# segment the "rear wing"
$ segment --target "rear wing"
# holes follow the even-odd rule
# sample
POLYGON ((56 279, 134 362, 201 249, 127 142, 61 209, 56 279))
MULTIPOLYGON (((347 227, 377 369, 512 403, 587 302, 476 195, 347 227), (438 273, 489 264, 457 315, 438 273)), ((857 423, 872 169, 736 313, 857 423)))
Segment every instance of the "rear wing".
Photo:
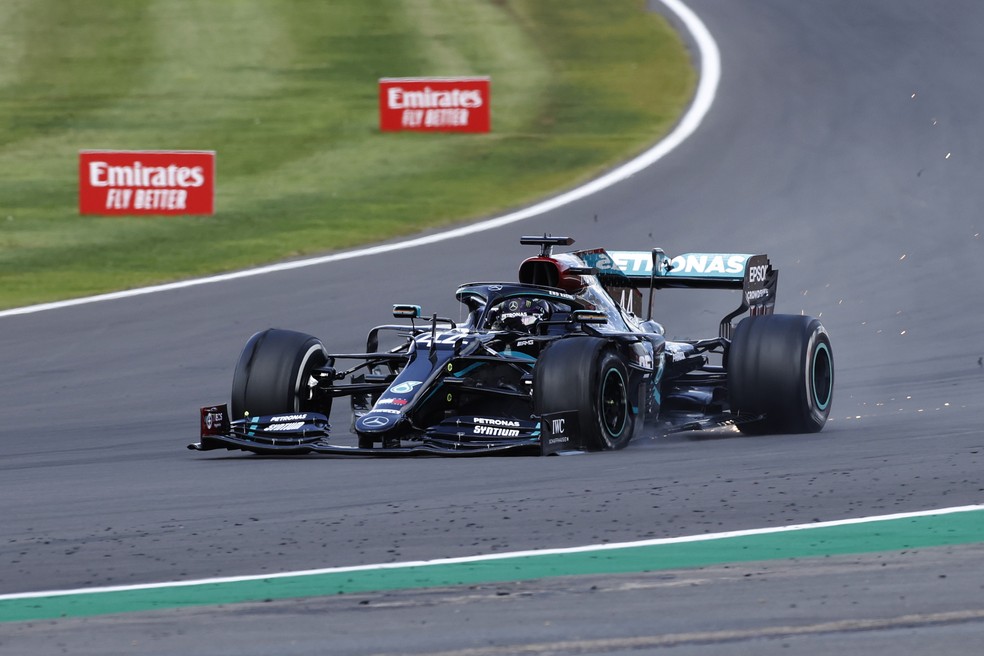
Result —
POLYGON ((603 249, 594 249, 575 253, 586 265, 595 269, 602 286, 640 289, 648 287, 650 291, 647 319, 652 315, 653 290, 668 288, 733 289, 742 290, 742 303, 736 310, 722 319, 719 336, 730 339, 732 330, 731 320, 747 311, 753 316, 774 313, 778 275, 765 254, 687 253, 670 258, 660 248, 649 251, 607 251, 603 249))

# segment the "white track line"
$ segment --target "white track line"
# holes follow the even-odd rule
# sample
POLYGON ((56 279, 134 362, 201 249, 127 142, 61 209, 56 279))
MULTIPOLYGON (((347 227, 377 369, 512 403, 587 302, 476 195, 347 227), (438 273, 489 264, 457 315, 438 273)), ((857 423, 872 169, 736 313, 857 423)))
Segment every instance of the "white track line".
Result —
POLYGON ((694 99, 686 114, 670 134, 648 151, 602 176, 578 188, 521 210, 488 220, 448 231, 390 244, 381 245, 308 259, 286 262, 214 276, 55 302, 46 303, 0 311, 0 318, 33 313, 178 289, 244 278, 362 257, 431 244, 497 228, 545 213, 605 189, 641 171, 657 162, 675 149, 698 128, 713 103, 720 79, 720 55, 716 42, 699 18, 680 0, 661 0, 665 6, 677 16, 691 34, 699 50, 701 64, 700 79, 694 99))
POLYGON ((538 556, 546 556, 698 542, 828 528, 868 523, 979 511, 984 511, 984 505, 969 505, 957 507, 801 524, 647 540, 619 543, 607 543, 574 547, 498 553, 463 557, 315 569, 256 575, 250 575, 154 583, 6 594, 0 595, 0 601, 74 595, 108 593, 233 583, 330 574, 438 566, 538 556))

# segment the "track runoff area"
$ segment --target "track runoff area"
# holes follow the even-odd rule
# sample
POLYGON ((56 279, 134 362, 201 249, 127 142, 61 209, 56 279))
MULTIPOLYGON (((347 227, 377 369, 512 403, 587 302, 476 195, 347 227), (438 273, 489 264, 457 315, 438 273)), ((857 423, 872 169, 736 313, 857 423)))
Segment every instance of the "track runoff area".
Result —
POLYGON ((31 621, 311 597, 508 582, 565 576, 606 575, 696 568, 713 565, 860 554, 979 543, 984 541, 984 504, 935 510, 777 527, 632 542, 421 561, 320 569, 259 576, 246 576, 122 586, 0 595, 0 622, 31 621))
MULTIPOLYGON (((321 596, 529 580, 550 577, 625 573, 694 568, 729 563, 860 554, 984 542, 984 504, 917 512, 614 544, 494 554, 449 559, 330 568, 272 574, 0 595, 0 622, 16 622, 321 596)), ((0 312, 0 317, 116 299, 372 255, 388 250, 404 249, 493 229, 538 215, 600 191, 657 162, 671 152, 696 130, 713 102, 721 72, 718 47, 700 19, 680 0, 661 0, 690 33, 700 54, 701 79, 690 109, 670 135, 638 158, 575 190, 515 213, 451 231, 401 242, 224 275, 0 312)))

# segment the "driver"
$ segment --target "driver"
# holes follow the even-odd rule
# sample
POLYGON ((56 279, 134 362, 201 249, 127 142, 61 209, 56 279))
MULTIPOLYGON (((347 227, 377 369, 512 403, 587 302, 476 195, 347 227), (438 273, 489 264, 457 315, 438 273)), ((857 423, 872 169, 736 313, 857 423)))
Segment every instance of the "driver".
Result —
POLYGON ((540 298, 522 297, 513 297, 504 301, 496 308, 497 314, 492 323, 492 330, 510 330, 528 333, 532 333, 536 324, 540 321, 549 320, 551 313, 550 304, 545 300, 540 298))

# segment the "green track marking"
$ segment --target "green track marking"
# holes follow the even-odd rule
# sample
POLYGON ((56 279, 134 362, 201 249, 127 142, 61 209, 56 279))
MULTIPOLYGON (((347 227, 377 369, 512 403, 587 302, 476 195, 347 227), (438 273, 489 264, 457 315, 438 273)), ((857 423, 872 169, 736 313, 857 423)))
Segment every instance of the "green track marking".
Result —
POLYGON ((543 552, 529 552, 423 562, 331 569, 271 576, 138 586, 0 596, 0 621, 7 622, 101 615, 200 606, 407 589, 428 588, 583 575, 614 574, 691 568, 728 563, 869 553, 984 542, 984 506, 972 506, 930 513, 770 529, 543 552))

